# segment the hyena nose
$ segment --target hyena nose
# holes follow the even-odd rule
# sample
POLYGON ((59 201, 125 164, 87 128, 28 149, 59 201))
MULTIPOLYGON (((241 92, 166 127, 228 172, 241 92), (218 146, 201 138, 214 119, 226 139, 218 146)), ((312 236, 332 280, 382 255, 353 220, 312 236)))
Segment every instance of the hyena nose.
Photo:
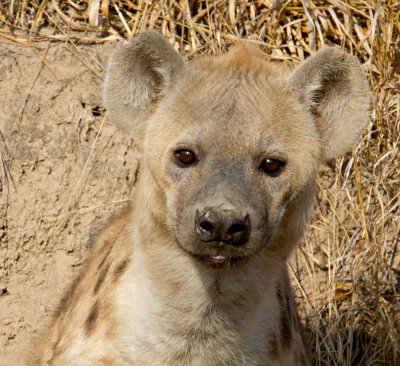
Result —
POLYGON ((195 221, 196 225, 196 232, 201 240, 205 242, 214 241, 220 241, 235 245, 241 245, 245 243, 249 237, 250 227, 250 219, 248 214, 244 215, 233 209, 224 209, 213 207, 207 207, 202 212, 196 211, 195 221))

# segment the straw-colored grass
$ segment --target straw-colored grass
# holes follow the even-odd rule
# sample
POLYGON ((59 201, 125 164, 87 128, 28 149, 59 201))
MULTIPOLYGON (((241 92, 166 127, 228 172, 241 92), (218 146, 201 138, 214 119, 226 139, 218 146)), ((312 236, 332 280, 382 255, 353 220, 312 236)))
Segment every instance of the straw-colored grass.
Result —
MULTIPOLYGON (((26 0, 22 1, 0 0, 0 36, 35 49, 35 40, 69 41, 78 51, 81 43, 101 42, 132 37, 145 29, 157 29, 189 59, 196 54, 220 52, 241 37, 260 46, 271 59, 296 64, 325 45, 336 45, 359 57, 370 83, 372 105, 369 124, 360 144, 355 147, 353 152, 323 168, 318 179, 320 190, 315 217, 308 233, 291 260, 292 278, 295 285, 299 307, 315 357, 315 364, 328 365, 395 365, 400 363, 400 159, 400 4, 398 0, 376 1, 348 0, 304 1, 210 0, 197 1, 93 0, 84 1, 26 0)), ((82 60, 95 71, 96 67, 82 54, 82 60)), ((8 175, 6 167, 3 163, 3 178, 8 175)), ((45 64, 51 71, 51 65, 45 64)))

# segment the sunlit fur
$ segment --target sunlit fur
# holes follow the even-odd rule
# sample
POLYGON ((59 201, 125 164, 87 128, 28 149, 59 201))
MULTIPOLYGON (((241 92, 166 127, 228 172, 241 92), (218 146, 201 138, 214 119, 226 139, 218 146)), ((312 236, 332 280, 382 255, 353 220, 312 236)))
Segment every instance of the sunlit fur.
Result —
POLYGON ((309 361, 286 270, 285 261, 303 233, 311 213, 317 168, 322 162, 346 151, 357 139, 366 122, 368 105, 367 86, 357 60, 340 50, 329 48, 320 51, 293 71, 279 64, 268 63, 260 50, 241 43, 219 57, 201 57, 187 64, 164 39, 155 32, 144 32, 140 37, 118 45, 112 56, 105 83, 105 101, 112 120, 125 132, 133 133, 143 154, 138 180, 132 205, 111 221, 97 237, 81 273, 63 299, 50 327, 38 341, 25 365, 66 365, 70 366, 127 365, 159 366, 266 365, 308 365, 309 361), (195 254, 209 255, 209 250, 194 232, 194 214, 200 206, 217 202, 229 203, 249 213, 252 225, 249 240, 237 249, 222 244, 217 248, 228 259, 217 268, 197 258, 195 254), (280 158, 286 161, 285 169, 275 178, 257 169, 264 158, 280 158), (199 162, 188 168, 179 167, 174 160, 174 150, 187 147, 196 152, 199 162), (233 256, 240 256, 239 262, 228 261, 233 256))

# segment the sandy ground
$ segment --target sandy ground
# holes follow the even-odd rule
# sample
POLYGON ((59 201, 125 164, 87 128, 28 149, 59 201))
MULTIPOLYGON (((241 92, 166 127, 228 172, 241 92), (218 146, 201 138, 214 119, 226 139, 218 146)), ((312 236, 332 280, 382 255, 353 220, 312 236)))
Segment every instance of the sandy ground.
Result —
POLYGON ((12 350, 25 344, 26 336, 36 333, 49 317, 61 292, 66 288, 84 260, 91 238, 113 213, 119 210, 131 196, 135 183, 138 157, 133 140, 117 131, 106 117, 102 102, 102 85, 103 69, 113 44, 101 45, 79 46, 80 54, 72 46, 61 43, 44 43, 36 44, 40 53, 44 55, 49 45, 46 61, 58 78, 44 65, 32 49, 18 44, 0 40, 0 156, 1 160, 0 177, 0 349, 12 350), (92 66, 92 71, 83 62, 85 56, 92 66))

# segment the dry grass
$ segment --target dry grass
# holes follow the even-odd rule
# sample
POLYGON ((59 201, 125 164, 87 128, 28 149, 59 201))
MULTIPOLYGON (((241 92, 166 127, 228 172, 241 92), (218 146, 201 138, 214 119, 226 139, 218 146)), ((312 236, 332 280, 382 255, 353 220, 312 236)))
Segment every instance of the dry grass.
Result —
MULTIPOLYGON (((297 298, 314 352, 316 365, 394 365, 400 363, 400 159, 400 4, 399 0, 375 1, 350 0, 304 1, 211 0, 195 1, 94 0, 88 1, 70 0, 66 1, 44 0, 28 1, 0 0, 0 36, 36 49, 35 40, 68 41, 78 52, 81 43, 102 42, 131 37, 148 28, 158 30, 189 58, 196 54, 222 51, 241 37, 259 45, 273 59, 297 63, 325 45, 335 45, 345 49, 359 58, 370 82, 372 106, 369 125, 360 144, 350 154, 323 168, 318 180, 320 191, 317 209, 311 229, 291 262, 293 279, 297 286, 297 298)), ((94 73, 99 68, 81 54, 81 58, 94 73)), ((48 69, 52 70, 40 53, 36 52, 48 69)), ((3 179, 7 171, 3 163, 3 179)))

